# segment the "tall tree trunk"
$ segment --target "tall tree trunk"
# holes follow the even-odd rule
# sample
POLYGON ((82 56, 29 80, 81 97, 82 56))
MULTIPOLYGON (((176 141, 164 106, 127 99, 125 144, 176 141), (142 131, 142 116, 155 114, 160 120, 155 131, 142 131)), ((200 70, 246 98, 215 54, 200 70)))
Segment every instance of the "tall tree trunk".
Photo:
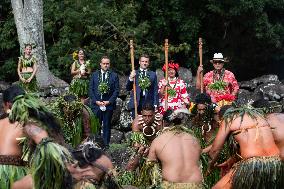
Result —
POLYGON ((69 85, 66 82, 54 76, 49 70, 47 58, 46 54, 44 37, 43 26, 43 0, 11 0, 12 7, 15 21, 17 30, 18 38, 20 44, 20 48, 23 49, 25 43, 34 43, 35 45, 33 52, 38 61, 38 70, 36 74, 37 81, 40 88, 45 88, 50 86, 57 87, 65 87, 69 85))

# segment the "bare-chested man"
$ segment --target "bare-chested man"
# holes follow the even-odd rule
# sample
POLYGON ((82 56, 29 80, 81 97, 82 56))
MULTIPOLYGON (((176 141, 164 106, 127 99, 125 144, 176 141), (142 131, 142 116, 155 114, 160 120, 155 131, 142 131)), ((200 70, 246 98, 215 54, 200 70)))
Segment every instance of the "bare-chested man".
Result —
MULTIPOLYGON (((275 142, 278 147, 280 151, 280 156, 283 161, 284 159, 284 114, 282 113, 268 113, 266 116, 266 118, 270 126, 271 127, 275 142)), ((258 108, 263 108, 270 109, 270 105, 268 101, 264 99, 259 99, 252 104, 253 107, 258 108)))
POLYGON ((24 137, 23 128, 16 123, 10 123, 8 116, 11 109, 13 100, 16 96, 25 93, 21 88, 16 88, 18 89, 13 91, 10 89, 5 90, 3 94, 3 105, 5 113, 0 121, 0 188, 10 188, 14 181, 18 180, 25 176, 27 171, 24 165, 25 164, 22 158, 22 148, 20 144, 20 138, 24 137))
MULTIPOLYGON (((209 95, 205 93, 201 93, 196 96, 195 100, 195 104, 191 112, 194 116, 192 120, 192 123, 195 128, 196 126, 196 129, 201 130, 202 137, 201 139, 200 137, 202 149, 203 148, 210 146, 215 136, 219 126, 218 122, 219 120, 217 113, 217 105, 212 103, 211 99, 209 95)), ((210 148, 211 147, 204 149, 204 153, 207 153, 210 148)))
POLYGON ((244 106, 239 108, 229 108, 225 113, 220 127, 209 154, 212 159, 210 163, 210 167, 213 167, 217 159, 218 155, 224 144, 227 137, 232 134, 234 139, 239 145, 240 156, 242 160, 238 163, 213 187, 214 189, 221 188, 223 189, 228 188, 238 189, 240 188, 244 189, 251 188, 283 188, 283 176, 280 174, 283 173, 283 166, 279 156, 279 150, 275 143, 271 129, 267 121, 265 120, 263 111, 259 109, 255 109, 250 106, 244 106))
MULTIPOLYGON (((30 171, 31 175, 24 177, 13 184, 13 188, 18 188, 22 189, 31 188, 52 189, 63 188, 61 187, 72 188, 71 176, 66 168, 65 163, 72 160, 71 154, 67 151, 69 150, 58 144, 64 139, 60 135, 61 131, 59 125, 54 117, 39 100, 38 98, 31 94, 27 94, 18 86, 12 86, 4 91, 4 100, 9 107, 9 118, 9 122, 17 124, 10 127, 15 130, 9 129, 9 133, 4 137, 8 136, 11 141, 10 147, 12 148, 9 153, 13 155, 21 155, 18 148, 15 146, 17 145, 13 137, 18 137, 25 136, 26 144, 32 144, 29 153, 24 155, 29 155, 28 159, 30 160, 30 171), (19 184, 22 180, 25 184, 19 184), (21 127, 23 131, 18 131, 21 127), (14 133, 14 136, 9 134, 14 133), (9 99, 7 102, 6 97, 9 99)), ((9 181, 9 178, 1 177, 0 180, 9 181)), ((17 170, 12 170, 10 174, 17 174, 17 170)), ((2 154, 7 155, 8 151, 7 151, 2 154)), ((10 145, 3 141, 5 145, 10 145)), ((5 132, 4 126, 2 131, 5 132)), ((8 188, 0 186, 0 188, 8 188)), ((2 148, 4 150, 3 145, 2 148)))
POLYGON ((199 165, 199 161, 201 150, 198 140, 193 136, 187 132, 183 125, 189 116, 187 110, 187 113, 183 112, 180 110, 176 110, 170 117, 174 124, 164 130, 161 135, 154 139, 151 145, 148 157, 148 161, 158 163, 158 161, 161 162, 162 176, 163 181, 162 184, 162 188, 177 188, 175 189, 184 188, 193 189, 202 187, 202 177, 199 165))
POLYGON ((269 124, 272 129, 272 131, 276 144, 278 147, 280 151, 280 156, 283 161, 284 159, 284 114, 282 113, 274 113, 267 115, 267 117, 266 117, 269 124))
POLYGON ((142 111, 140 116, 139 114, 134 120, 132 124, 132 136, 131 138, 133 146, 146 145, 146 143, 150 143, 156 136, 156 134, 162 127, 162 118, 161 114, 155 112, 155 107, 150 104, 146 104, 142 107, 142 111))

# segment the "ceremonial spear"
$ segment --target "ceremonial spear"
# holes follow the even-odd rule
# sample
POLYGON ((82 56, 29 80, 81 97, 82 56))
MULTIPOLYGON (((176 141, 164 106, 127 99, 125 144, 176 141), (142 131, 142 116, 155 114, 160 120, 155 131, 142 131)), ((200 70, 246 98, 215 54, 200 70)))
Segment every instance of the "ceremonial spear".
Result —
MULTIPOLYGON (((200 66, 204 65, 202 63, 202 38, 199 38, 199 66, 200 66)), ((201 88, 201 93, 203 93, 203 87, 204 89, 203 82, 203 70, 200 74, 200 88, 201 86, 200 90, 201 88)))
MULTIPOLYGON (((137 102, 136 87, 136 80, 134 76, 133 81, 133 98, 134 102, 135 114, 135 118, 136 118, 138 114, 137 107, 137 102)), ((134 53, 133 40, 130 40, 130 51, 131 61, 132 71, 136 70, 135 69, 134 64, 134 53)))
MULTIPOLYGON (((166 64, 165 73, 165 79, 168 83, 168 50, 169 46, 168 43, 168 39, 165 39, 165 48, 164 46, 165 52, 165 66, 166 64)), ((169 109, 168 108, 168 88, 166 85, 165 90, 165 110, 169 109)))

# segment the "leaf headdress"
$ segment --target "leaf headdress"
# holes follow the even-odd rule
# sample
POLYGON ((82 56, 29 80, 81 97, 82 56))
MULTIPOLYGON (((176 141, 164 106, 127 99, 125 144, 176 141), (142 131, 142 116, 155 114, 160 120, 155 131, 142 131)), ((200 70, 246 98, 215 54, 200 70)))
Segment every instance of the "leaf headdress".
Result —
POLYGON ((223 120, 225 120, 225 125, 227 126, 231 124, 237 117, 241 117, 241 120, 240 124, 242 124, 244 116, 244 115, 248 115, 251 119, 256 120, 257 120, 258 117, 265 119, 265 113, 266 113, 265 109, 261 108, 255 108, 250 105, 250 104, 246 104, 239 107, 235 106, 236 107, 232 107, 228 109, 227 109, 223 116, 223 120))
POLYGON ((39 101, 38 97, 31 93, 26 93, 28 94, 20 95, 16 96, 13 103, 11 110, 10 114, 9 112, 9 117, 10 121, 14 122, 17 121, 22 124, 24 124, 28 121, 31 116, 30 113, 30 109, 38 114, 40 112, 49 112, 41 101, 39 101))

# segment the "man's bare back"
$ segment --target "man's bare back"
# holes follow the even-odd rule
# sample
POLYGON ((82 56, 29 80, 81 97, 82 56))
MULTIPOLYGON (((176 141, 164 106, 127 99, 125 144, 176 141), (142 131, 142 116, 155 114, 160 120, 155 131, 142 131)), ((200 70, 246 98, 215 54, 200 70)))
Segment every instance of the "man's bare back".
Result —
POLYGON ((272 130, 272 131, 276 144, 278 147, 280 151, 280 156, 282 159, 283 161, 284 157, 284 114, 282 113, 273 113, 271 114, 270 114, 266 117, 269 124, 272 130))
POLYGON ((198 184, 202 182, 202 177, 199 166, 199 160, 201 149, 199 144, 196 138, 195 138, 189 134, 183 132, 175 135, 173 131, 169 131, 164 133, 155 139, 152 144, 150 150, 148 157, 150 161, 155 161, 157 160, 161 162, 162 168, 162 175, 163 179, 170 182, 181 183, 194 183, 198 184))
POLYGON ((243 158, 247 158, 259 156, 272 156, 279 155, 279 151, 274 141, 274 139, 272 133, 271 128, 265 118, 260 116, 256 118, 256 120, 252 118, 245 114, 243 118, 243 122, 241 117, 239 117, 232 121, 230 125, 230 131, 235 133, 234 137, 237 142, 239 143, 240 147, 240 151, 241 155, 243 158))
POLYGON ((16 123, 10 123, 9 119, 8 118, 1 119, 0 122, 0 155, 22 155, 22 151, 20 145, 19 146, 20 141, 16 139, 24 136, 22 126, 16 123))

